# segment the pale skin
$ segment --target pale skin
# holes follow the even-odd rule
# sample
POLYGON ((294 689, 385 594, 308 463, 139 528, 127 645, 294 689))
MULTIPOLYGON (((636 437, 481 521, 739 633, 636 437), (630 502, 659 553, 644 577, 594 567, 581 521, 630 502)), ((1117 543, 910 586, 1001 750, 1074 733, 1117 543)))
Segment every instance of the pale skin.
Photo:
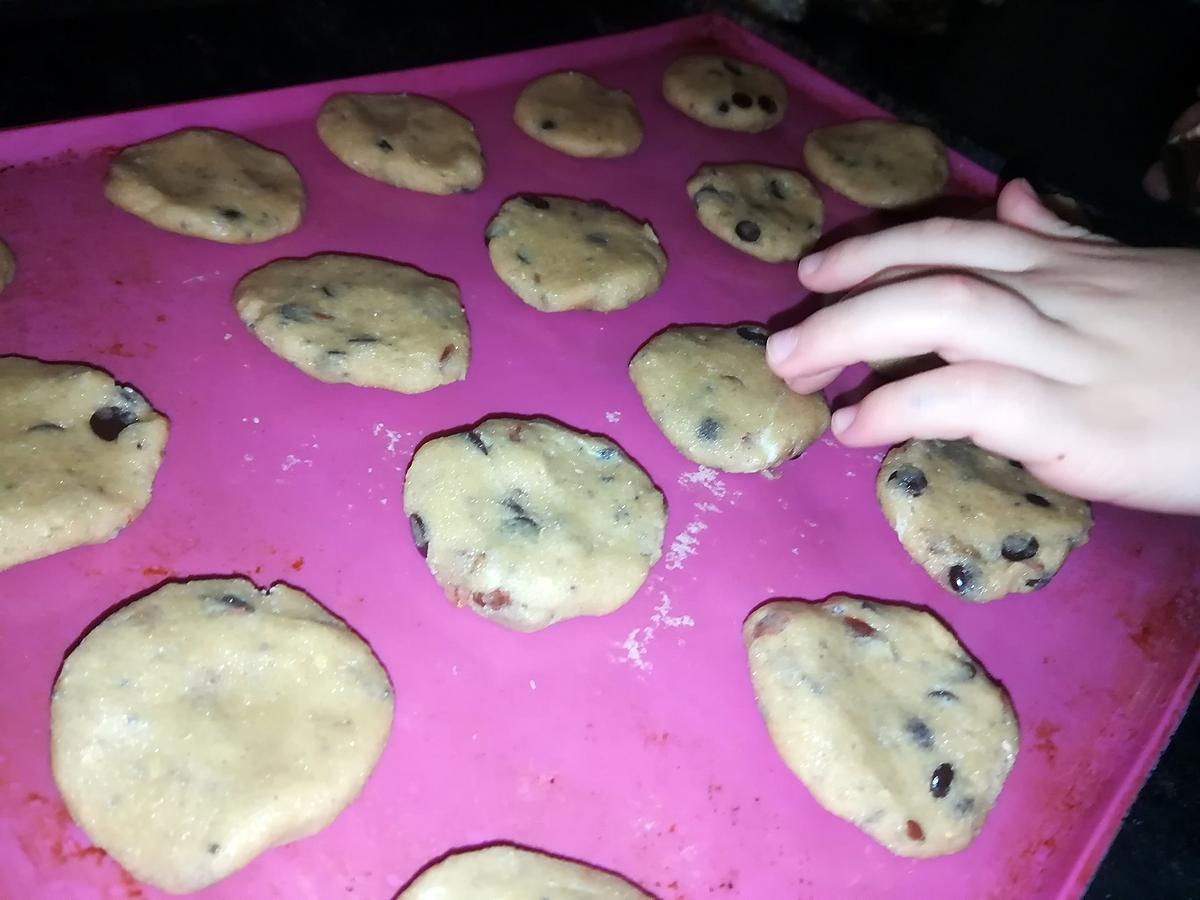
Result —
POLYGON ((835 411, 831 427, 836 438, 850 446, 890 445, 911 438, 969 438, 986 449, 1020 461, 1047 484, 1080 497, 1151 510, 1198 514, 1200 505, 1200 250, 1129 248, 1065 223, 1044 207, 1026 181, 1008 183, 997 200, 997 222, 932 219, 845 241, 801 261, 799 279, 812 291, 825 294, 859 290, 770 338, 766 352, 771 368, 802 394, 824 388, 852 363, 937 352, 949 365, 879 386, 858 403, 835 411))

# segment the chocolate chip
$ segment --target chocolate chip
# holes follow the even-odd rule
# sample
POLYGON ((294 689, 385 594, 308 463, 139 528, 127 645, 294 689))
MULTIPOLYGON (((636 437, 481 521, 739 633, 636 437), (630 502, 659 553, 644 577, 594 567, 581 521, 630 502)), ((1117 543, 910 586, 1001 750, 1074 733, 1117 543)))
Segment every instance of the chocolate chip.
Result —
POLYGON ((409 516, 410 527, 414 544, 422 557, 427 557, 429 540, 428 535, 427 528, 423 519, 419 514, 414 513, 409 516))
POLYGON ((335 349, 325 350, 325 357, 336 359, 344 357, 347 355, 345 351, 337 350, 335 349))
POLYGON ((927 696, 933 699, 944 702, 955 702, 959 699, 957 695, 951 691, 940 689, 936 689, 927 693, 927 696))
POLYGON ((1035 536, 1023 533, 1016 533, 1005 536, 1001 548, 1001 553, 1004 558, 1011 561, 1021 561, 1026 560, 1036 555, 1039 549, 1039 543, 1035 536))
POLYGON ((758 106, 767 114, 774 114, 777 110, 777 105, 774 99, 767 95, 760 95, 757 99, 758 106))
POLYGON ((750 95, 743 92, 735 92, 730 98, 733 104, 744 109, 750 108, 753 104, 753 99, 750 95))
POLYGON ((611 460, 617 456, 617 448, 610 446, 605 446, 597 449, 594 453, 595 458, 602 461, 607 461, 611 460))
POLYGON ((543 119, 540 124, 541 129, 546 130, 553 130, 557 128, 557 123, 552 119, 543 119))
POLYGON ((348 339, 347 343, 352 344, 373 344, 379 342, 379 338, 369 335, 360 335, 348 339))
POLYGON ((1026 580, 1025 585, 1027 587, 1031 590, 1040 590, 1049 584, 1052 579, 1052 575, 1047 574, 1039 578, 1026 580))
POLYGON ((932 774, 930 784, 930 792, 936 798, 940 799, 945 797, 948 793, 954 778, 954 768, 948 763, 943 763, 936 768, 932 774))
POLYGON ((931 749, 934 743, 934 736, 928 725, 922 720, 915 718, 911 718, 905 724, 905 729, 912 740, 918 746, 924 749, 931 749))
POLYGON ((768 333, 763 329, 750 326, 742 326, 737 328, 736 333, 745 340, 760 346, 765 346, 768 338, 768 333))
POLYGON ((959 816, 965 816, 971 813, 975 806, 975 799, 971 797, 964 797, 955 803, 954 810, 959 816))
POLYGON ((205 597, 206 600, 221 604, 226 607, 239 610, 245 612, 255 612, 253 604, 238 596, 233 594, 225 594, 218 597, 205 597))
POLYGON ((877 632, 875 628, 863 620, 859 618, 851 616, 847 616, 843 620, 847 627, 853 632, 856 637, 873 637, 877 632))
POLYGON ((500 230, 496 223, 492 222, 486 227, 484 237, 485 245, 490 245, 490 244, 498 234, 500 230))
POLYGON ((532 260, 521 251, 516 251, 515 255, 518 260, 522 263, 526 265, 530 265, 532 260))
POLYGON ((335 292, 327 285, 320 285, 320 291, 327 297, 332 298, 336 296, 335 292))
POLYGON ((439 358, 439 364, 443 364, 447 362, 457 349, 456 345, 452 344, 447 344, 443 349, 439 358))
POLYGON ((585 240, 590 243, 595 245, 602 246, 606 245, 610 242, 608 236, 599 232, 592 232, 585 235, 585 240))
POLYGON ((924 472, 916 466, 910 465, 902 465, 893 471, 887 479, 887 483, 894 483, 900 489, 914 498, 922 495, 928 486, 927 478, 924 472))
POLYGON ((770 194, 777 199, 782 200, 786 199, 783 189, 779 182, 775 179, 770 179, 767 184, 767 189, 770 194))
POLYGON ((48 422, 42 422, 29 427, 26 432, 60 432, 65 430, 64 426, 56 423, 48 422))
POLYGON ((381 150, 385 152, 391 152, 394 150, 394 146, 385 138, 381 138, 376 142, 376 146, 381 150))
POLYGON ((540 530, 540 526, 535 519, 528 515, 527 509, 512 496, 505 498, 502 502, 505 509, 512 513, 512 517, 505 522, 506 526, 511 526, 519 530, 536 532, 540 530))
POLYGON ((706 416, 697 426, 696 433, 699 438, 706 441, 712 441, 717 439, 721 430, 721 423, 715 419, 706 416))
POLYGON ((239 210, 235 208, 222 208, 218 210, 221 216, 227 220, 233 222, 244 218, 244 214, 239 210))
POLYGON ((521 200, 527 205, 536 209, 542 210, 546 210, 550 208, 550 203, 543 198, 533 195, 522 195, 521 200))
POLYGON ((135 413, 130 410, 111 406, 99 409, 90 417, 89 424, 94 434, 103 440, 111 442, 117 440, 119 435, 124 429, 138 421, 135 413))
POLYGON ((728 101, 722 101, 718 103, 716 108, 718 113, 725 114, 729 112, 731 107, 728 101))
POLYGON ((220 843, 210 843, 207 848, 208 853, 214 855, 220 851, 221 847, 220 843))
POLYGON ((723 58, 722 64, 726 70, 737 76, 740 76, 744 73, 741 67, 729 60, 723 58))
POLYGON ((965 671, 965 675, 963 680, 971 680, 975 678, 978 672, 978 666, 971 660, 961 656, 958 661, 963 667, 965 671))
POLYGON ((472 430, 465 433, 464 437, 477 449, 485 455, 489 455, 489 449, 477 431, 472 430))
POLYGON ((308 307, 300 304, 290 302, 284 304, 279 307, 278 312, 281 318, 291 322, 308 322, 312 320, 312 310, 308 307))
POLYGON ((1036 493, 1025 493, 1025 499, 1032 504, 1044 508, 1052 507, 1053 505, 1050 501, 1041 495, 1036 493))
POLYGON ((734 230, 736 235, 740 240, 751 243, 756 242, 761 236, 761 227, 756 223, 749 220, 741 220, 736 225, 734 230))
POLYGON ((1024 469, 1025 467, 1023 463, 1017 460, 1013 459, 1009 459, 1008 462, 1010 466, 1020 469, 1024 469))
POLYGON ((906 834, 912 841, 924 841, 924 833, 919 823, 911 819, 906 822, 906 834))
POLYGON ((961 594, 970 591, 974 585, 974 574, 969 566, 962 564, 957 564, 950 567, 948 574, 948 581, 949 585, 954 592, 961 594))

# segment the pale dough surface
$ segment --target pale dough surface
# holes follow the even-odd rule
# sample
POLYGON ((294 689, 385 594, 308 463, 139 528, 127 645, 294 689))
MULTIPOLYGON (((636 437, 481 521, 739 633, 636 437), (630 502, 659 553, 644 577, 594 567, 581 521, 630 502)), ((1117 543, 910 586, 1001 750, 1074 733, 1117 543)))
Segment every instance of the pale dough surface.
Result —
POLYGON ((749 324, 733 327, 687 326, 670 328, 648 341, 631 360, 629 373, 649 414, 671 443, 690 461, 731 472, 767 471, 800 454, 828 428, 831 414, 821 394, 796 394, 765 365, 766 330, 762 326, 749 324))
POLYGON ((72 816, 91 839, 140 880, 174 893, 195 891, 227 876, 269 848, 310 835, 325 827, 357 796, 383 749, 392 719, 393 699, 388 677, 366 643, 304 593, 281 584, 262 592, 246 579, 204 579, 167 585, 115 612, 93 629, 66 659, 51 700, 51 760, 55 779, 72 816))
POLYGON ((823 221, 823 204, 819 194, 808 179, 797 171, 754 164, 728 164, 702 167, 688 182, 687 191, 701 223, 711 232, 739 250, 767 262, 795 261, 820 238, 823 221))
POLYGON ((493 845, 485 848, 454 853, 422 872, 395 900, 654 900, 651 896, 619 876, 582 864, 535 851, 507 845, 493 845))
POLYGON ((853 823, 898 856, 936 857, 964 849, 981 829, 1016 758, 1019 740, 1017 723, 1007 695, 932 614, 899 604, 866 602, 839 595, 823 603, 775 600, 754 611, 745 623, 744 634, 755 693, 770 736, 782 759, 825 809, 853 823))
POLYGON ((400 188, 440 195, 472 191, 481 185, 485 172, 484 158, 474 127, 468 119, 439 101, 417 95, 345 93, 331 96, 321 108, 317 122, 318 135, 329 150, 347 166, 366 176, 400 188))
POLYGON ((877 478, 877 494, 884 513, 908 553, 944 589, 977 603, 1045 587, 1072 549, 1086 543, 1092 520, 1089 504, 1051 488, 1014 462, 983 450, 968 441, 913 440, 888 452, 877 478))
POLYGON ((16 267, 15 257, 8 246, 2 241, 0 241, 0 292, 2 292, 11 282, 15 275, 16 267))
POLYGON ((514 122, 530 137, 567 155, 586 158, 608 158, 625 156, 634 152, 641 143, 643 135, 642 123, 632 99, 625 91, 607 88, 586 74, 571 71, 550 74, 535 80, 523 89, 514 107, 514 122))
POLYGON ((109 541, 147 506, 168 435, 167 421, 132 388, 119 386, 105 372, 78 365, 54 364, 16 357, 0 357, 0 569, 82 545, 109 541))
POLYGON ((305 205, 305 192, 298 172, 283 155, 226 132, 206 129, 187 129, 126 148, 112 160, 105 182, 105 196, 115 205, 164 230, 226 243, 258 243, 289 233, 299 226, 305 205))
POLYGON ((866 207, 883 209, 909 206, 930 200, 941 194, 949 177, 949 166, 944 145, 932 132, 921 126, 887 120, 862 120, 814 129, 807 138, 804 147, 805 162, 814 176, 842 195, 866 207))
POLYGON ((469 330, 456 285, 449 281, 427 275, 411 267, 377 259, 343 254, 320 254, 309 258, 278 260, 244 277, 234 289, 234 303, 241 320, 270 350, 311 376, 325 382, 343 382, 413 394, 465 378, 470 354, 469 330))
POLYGON ((682 57, 671 64, 664 73, 662 88, 665 99, 677 109, 692 118, 711 127, 744 132, 760 132, 772 127, 782 120, 787 106, 787 88, 776 73, 764 67, 731 57, 712 55, 691 55, 682 57))
POLYGON ((584 434, 543 419, 491 418, 472 430, 430 440, 418 449, 406 477, 404 501, 416 545, 451 601, 516 631, 535 631, 567 618, 608 614, 631 599, 660 555, 666 514, 664 498, 642 469, 606 438, 584 434))
POLYGON ((652 227, 602 203, 559 197, 524 195, 508 200, 488 225, 485 236, 493 268, 510 289, 528 305, 545 312, 585 309, 605 312, 625 308, 659 289, 668 263, 652 227))

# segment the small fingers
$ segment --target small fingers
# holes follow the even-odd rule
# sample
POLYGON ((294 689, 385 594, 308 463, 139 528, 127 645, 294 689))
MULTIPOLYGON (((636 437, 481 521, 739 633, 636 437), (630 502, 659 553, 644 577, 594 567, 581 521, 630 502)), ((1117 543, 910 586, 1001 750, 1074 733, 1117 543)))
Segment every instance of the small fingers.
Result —
POLYGON ((1015 179, 1004 186, 997 200, 997 217, 999 221, 1042 235, 1057 238, 1098 240, 1102 238, 1083 227, 1066 222, 1049 209, 1025 179, 1015 179))

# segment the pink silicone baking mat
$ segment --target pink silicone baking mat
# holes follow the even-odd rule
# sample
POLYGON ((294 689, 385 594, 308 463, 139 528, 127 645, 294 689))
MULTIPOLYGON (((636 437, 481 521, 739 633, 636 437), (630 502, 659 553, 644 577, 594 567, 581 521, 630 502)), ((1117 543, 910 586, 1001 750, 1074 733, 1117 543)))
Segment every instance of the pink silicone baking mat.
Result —
MULTIPOLYGON (((429 861, 453 848, 500 840, 530 845, 620 871, 663 898, 1054 897, 1079 895, 1195 685, 1199 628, 1198 523, 1098 507, 1093 537, 1046 590, 977 607, 946 594, 907 558, 873 499, 880 454, 821 441, 774 479, 709 471, 684 461, 648 420, 625 370, 640 343, 671 322, 788 321, 804 298, 790 265, 766 265, 723 244, 697 224, 683 184, 701 163, 750 160, 800 167, 802 140, 811 127, 880 111, 773 47, 719 18, 696 18, 618 37, 490 59, 0 133, 0 232, 19 258, 17 279, 0 298, 0 352, 91 363, 136 386, 171 419, 171 436, 149 509, 115 539, 0 572, 0 897, 85 899, 160 896, 132 879, 72 825, 48 771, 48 695, 65 651, 111 607, 172 577, 234 573, 303 587, 363 634, 386 666, 397 689, 392 738, 361 796, 319 835, 273 850, 201 895, 207 898, 389 898, 429 861), (1021 721, 1022 751, 982 835, 960 855, 924 861, 899 859, 820 807, 777 758, 754 704, 739 627, 750 610, 770 597, 822 598, 835 591, 902 600, 934 609, 1010 691, 1021 721), (618 440, 665 491, 670 509, 663 557, 632 601, 609 617, 574 620, 533 635, 511 633, 447 603, 412 545, 402 507, 402 477, 415 447, 427 436, 498 412, 547 415, 618 440), (467 380, 417 397, 316 382, 272 355, 240 325, 229 300, 236 279, 266 261, 322 251, 352 251, 399 260, 457 281, 472 328, 473 358, 467 380), (162 232, 107 204, 100 183, 115 148, 185 126, 225 127, 287 154, 304 176, 310 207, 297 232, 259 246, 226 246, 162 232), (602 198, 654 223, 671 261, 662 290, 623 312, 544 315, 520 303, 492 272, 481 234, 505 197, 528 191, 602 198), (474 194, 439 198, 392 189, 347 170, 319 144, 313 124, 320 103, 336 89, 423 92, 445 99, 475 121, 488 160, 487 182, 474 194), (570 66, 632 93, 646 122, 645 144, 629 159, 571 160, 525 138, 509 118, 519 89, 530 77, 570 66), (658 90, 663 69, 679 53, 709 46, 769 64, 789 81, 792 96, 784 124, 760 136, 710 130, 669 109, 658 90)), ((829 233, 874 229, 888 221, 824 190, 829 233)), ((954 195, 989 197, 995 177, 954 156, 954 195)))

